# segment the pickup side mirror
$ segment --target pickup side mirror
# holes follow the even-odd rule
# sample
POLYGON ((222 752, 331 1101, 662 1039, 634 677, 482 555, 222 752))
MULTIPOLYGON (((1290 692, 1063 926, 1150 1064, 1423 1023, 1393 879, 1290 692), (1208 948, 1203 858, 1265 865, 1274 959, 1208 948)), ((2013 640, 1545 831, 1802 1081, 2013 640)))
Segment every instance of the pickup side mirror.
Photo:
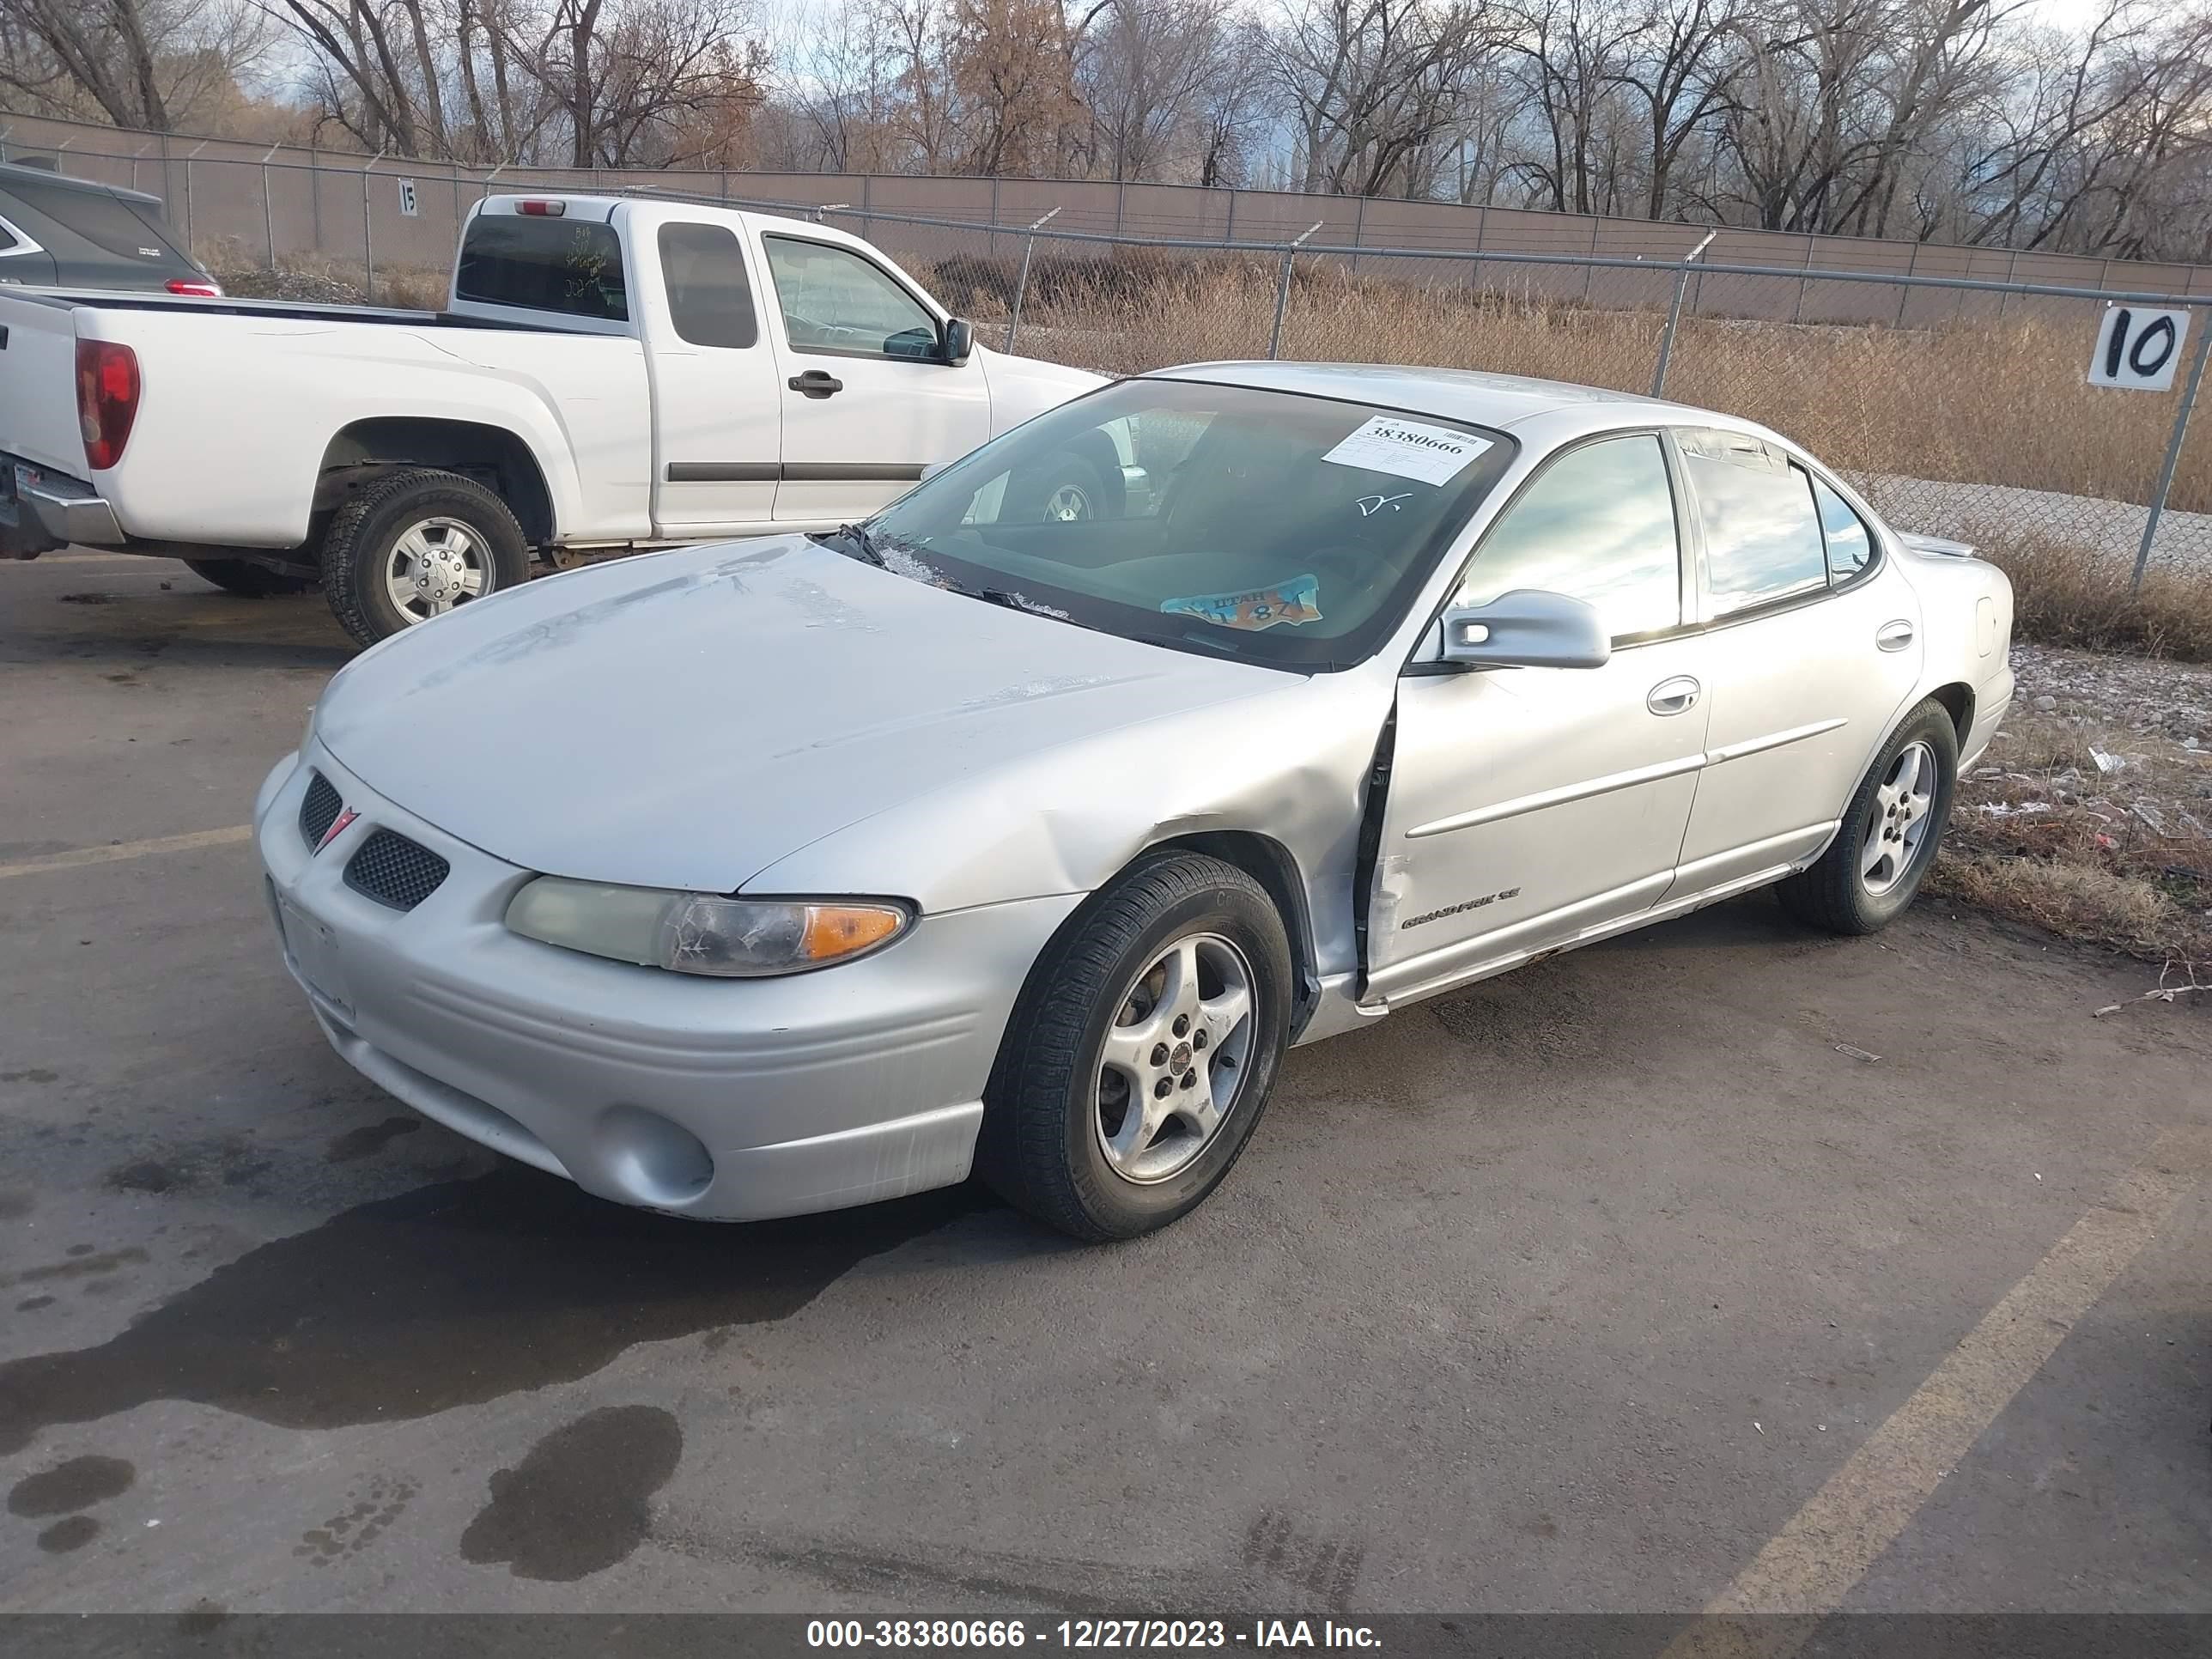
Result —
POLYGON ((939 343, 941 361, 948 366, 958 368, 965 365, 971 358, 974 348, 973 326, 968 319, 956 317, 948 319, 941 325, 939 343))
POLYGON ((1442 661, 1468 667, 1533 667, 1595 668, 1610 659, 1610 641, 1607 626, 1595 609, 1585 601, 1548 591, 1520 588, 1504 594, 1484 605, 1449 607, 1443 615, 1442 661))

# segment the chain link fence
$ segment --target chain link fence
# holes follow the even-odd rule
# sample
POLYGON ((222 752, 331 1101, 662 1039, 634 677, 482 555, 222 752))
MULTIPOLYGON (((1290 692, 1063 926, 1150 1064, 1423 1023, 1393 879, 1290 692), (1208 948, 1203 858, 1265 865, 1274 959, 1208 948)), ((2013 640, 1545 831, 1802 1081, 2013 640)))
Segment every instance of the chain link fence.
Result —
POLYGON ((42 154, 63 171, 166 195, 169 216, 234 294, 431 307, 442 303, 459 228, 477 202, 501 191, 605 191, 799 212, 860 233, 881 246, 995 343, 1115 374, 1193 361, 1247 357, 1410 363, 1528 374, 1668 397, 1750 416, 1783 432, 1850 477, 1894 526, 2011 552, 2063 552, 2126 569, 2212 571, 2212 441, 2188 421, 2212 326, 2212 271, 1964 249, 1902 245, 1476 210, 1472 237, 1419 210, 1441 205, 1041 181, 489 169, 357 156, 298 161, 295 152, 138 138, 137 154, 69 139, 27 146, 18 122, 0 137, 9 157, 42 154), (2086 375, 2107 308, 2118 303, 2181 309, 2190 319, 2170 388, 2152 392, 2090 386, 2086 375), (1802 262, 1774 263, 1777 244, 1802 245, 1802 262))

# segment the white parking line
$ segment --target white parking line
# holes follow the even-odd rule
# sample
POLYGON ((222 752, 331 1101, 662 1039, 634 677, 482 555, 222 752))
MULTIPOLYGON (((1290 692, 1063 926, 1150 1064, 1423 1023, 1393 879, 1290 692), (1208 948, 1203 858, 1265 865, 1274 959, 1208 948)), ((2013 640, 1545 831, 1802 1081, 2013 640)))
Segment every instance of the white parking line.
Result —
POLYGON ((1835 1610, 1984 1432, 2212 1168, 2212 1130, 2179 1127, 2162 1132, 2142 1162, 2130 1170, 1975 1327, 1919 1387, 1705 1609, 1709 1620, 1692 1626, 1667 1649, 1665 1659, 1719 1659, 1723 1656, 1782 1659, 1811 1638, 1820 1617, 1835 1610), (1753 1614, 1796 1614, 1796 1618, 1753 1619, 1753 1614))
POLYGON ((125 860, 155 854, 237 842, 251 839, 251 825, 238 825, 173 836, 65 851, 0 865, 0 878, 125 860))

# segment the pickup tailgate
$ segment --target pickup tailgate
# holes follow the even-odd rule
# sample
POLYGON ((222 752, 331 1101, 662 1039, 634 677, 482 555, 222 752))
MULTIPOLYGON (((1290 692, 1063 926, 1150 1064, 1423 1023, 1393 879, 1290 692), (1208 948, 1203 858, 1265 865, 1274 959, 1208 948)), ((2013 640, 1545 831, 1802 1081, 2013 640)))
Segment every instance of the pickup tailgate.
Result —
POLYGON ((87 474, 86 458, 76 404, 76 307, 69 302, 9 292, 0 287, 0 451, 70 477, 82 478, 87 474))

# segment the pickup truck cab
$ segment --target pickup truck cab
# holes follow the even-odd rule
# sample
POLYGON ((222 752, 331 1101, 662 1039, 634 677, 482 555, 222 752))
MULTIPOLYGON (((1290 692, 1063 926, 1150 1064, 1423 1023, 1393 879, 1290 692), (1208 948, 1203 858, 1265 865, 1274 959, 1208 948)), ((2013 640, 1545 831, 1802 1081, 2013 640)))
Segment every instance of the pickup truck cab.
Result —
MULTIPOLYGON (((447 310, 432 312, 0 289, 0 550, 23 558, 70 543, 176 557, 231 592, 268 594, 321 584, 338 619, 364 645, 527 577, 533 552, 628 549, 831 526, 866 516, 937 465, 1102 382, 1085 372, 987 350, 908 273, 864 240, 821 224, 664 199, 568 195, 488 198, 464 226, 447 310)), ((1120 512, 1128 456, 1103 442, 1020 481, 1018 512, 1075 518, 1120 512)))

